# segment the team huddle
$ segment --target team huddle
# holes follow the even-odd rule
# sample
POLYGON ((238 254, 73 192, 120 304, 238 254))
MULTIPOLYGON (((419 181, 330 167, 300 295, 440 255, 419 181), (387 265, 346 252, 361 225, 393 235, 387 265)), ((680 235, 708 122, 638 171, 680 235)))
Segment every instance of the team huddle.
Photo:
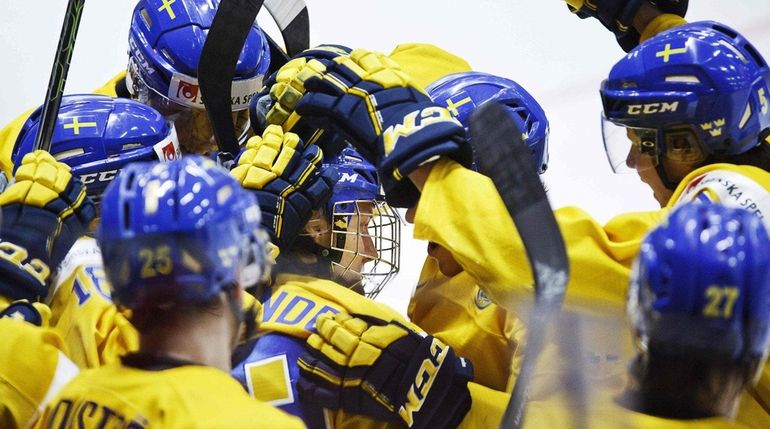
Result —
MULTIPOLYGON (((548 168, 549 121, 537 100, 512 78, 475 70, 464 60, 431 44, 402 44, 389 54, 331 44, 304 50, 272 73, 268 38, 255 23, 250 27, 231 82, 231 120, 241 151, 224 163, 198 82, 198 64, 219 0, 138 0, 130 23, 128 68, 93 93, 63 96, 48 152, 35 149, 43 108, 24 113, 0 131, 0 167, 8 183, 0 194, 0 428, 157 428, 346 427, 475 428, 500 427, 527 352, 535 296, 527 249, 494 183, 479 170, 480 151, 473 143, 471 118, 484 104, 499 103, 521 134, 537 174, 548 168), (402 222, 414 223, 414 238, 430 243, 417 286, 398 279, 402 222), (375 299, 384 286, 412 294, 406 316, 375 299)), ((626 51, 601 84, 603 140, 612 171, 634 171, 653 191, 661 210, 620 214, 602 225, 576 206, 554 209, 571 267, 564 301, 543 347, 527 390, 526 412, 516 428, 770 428, 770 224, 770 68, 760 52, 735 29, 715 21, 686 23, 687 0, 634 1, 567 0, 571 13, 600 21, 626 51)))

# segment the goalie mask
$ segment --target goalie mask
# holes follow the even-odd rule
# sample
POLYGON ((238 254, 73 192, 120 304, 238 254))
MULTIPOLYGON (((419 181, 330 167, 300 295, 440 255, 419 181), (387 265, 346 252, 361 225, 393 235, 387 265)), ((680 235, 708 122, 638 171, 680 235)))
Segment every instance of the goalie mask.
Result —
POLYGON ((321 216, 307 222, 306 233, 318 247, 316 254, 320 255, 322 263, 329 266, 332 279, 353 289, 373 299, 399 270, 400 254, 400 233, 401 221, 396 211, 385 202, 384 196, 379 193, 379 184, 375 167, 366 160, 352 148, 346 148, 323 167, 323 174, 330 175, 335 181, 331 197, 321 210, 321 216))

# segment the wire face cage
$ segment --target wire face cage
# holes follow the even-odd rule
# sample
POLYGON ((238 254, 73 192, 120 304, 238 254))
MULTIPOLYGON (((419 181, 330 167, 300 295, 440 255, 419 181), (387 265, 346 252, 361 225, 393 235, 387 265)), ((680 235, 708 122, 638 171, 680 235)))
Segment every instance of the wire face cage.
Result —
POLYGON ((400 248, 401 220, 396 210, 383 201, 384 200, 359 200, 341 201, 333 204, 330 229, 331 235, 332 263, 332 273, 334 277, 370 298, 376 297, 386 284, 398 273, 400 264, 400 248))

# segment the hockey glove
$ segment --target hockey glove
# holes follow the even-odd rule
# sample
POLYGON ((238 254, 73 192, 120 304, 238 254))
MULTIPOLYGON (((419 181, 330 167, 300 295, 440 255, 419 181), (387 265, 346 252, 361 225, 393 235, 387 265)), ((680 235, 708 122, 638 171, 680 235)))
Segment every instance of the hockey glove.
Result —
POLYGON ((51 155, 43 151, 36 151, 25 156, 15 175, 15 182, 0 195, 0 211, 2 215, 0 226, 0 293, 13 300, 26 299, 33 301, 46 294, 46 286, 50 274, 63 259, 77 239, 84 235, 96 214, 95 208, 79 178, 73 177, 68 166, 55 160, 51 155))
POLYGON ((250 138, 244 150, 237 159, 236 166, 230 173, 246 188, 254 191, 262 211, 262 223, 271 235, 271 241, 281 249, 290 248, 314 210, 318 208, 330 195, 332 183, 318 173, 318 166, 322 159, 322 151, 315 145, 305 146, 296 134, 282 131, 280 126, 270 125, 261 137, 257 136, 250 138))
POLYGON ((642 3, 647 2, 658 8, 663 13, 675 14, 684 17, 687 11, 689 0, 567 0, 568 8, 579 17, 583 19, 591 17, 596 18, 609 30, 615 34, 618 44, 627 52, 639 45, 640 34, 631 24, 642 3))
POLYGON ((368 319, 370 323, 343 313, 332 315, 328 313, 319 317, 316 322, 317 333, 310 336, 307 341, 309 353, 298 360, 301 375, 298 386, 300 396, 325 408, 342 409, 352 413, 367 415, 382 420, 402 420, 409 428, 442 428, 455 427, 470 409, 471 399, 467 384, 474 377, 471 362, 456 356, 451 348, 432 336, 417 332, 395 321, 388 323, 378 319, 368 319))
POLYGON ((333 58, 342 55, 349 55, 350 49, 343 46, 333 45, 322 45, 302 52, 270 76, 266 82, 263 90, 252 102, 251 114, 256 134, 260 136, 268 125, 281 125, 285 131, 290 131, 296 133, 308 144, 318 144, 327 156, 332 156, 345 146, 344 138, 327 130, 324 123, 310 118, 303 118, 295 112, 296 103, 305 93, 304 83, 307 78, 323 71, 333 58))
POLYGON ((47 326, 49 319, 50 321, 51 312, 49 307, 40 302, 31 303, 25 299, 22 300, 14 301, 7 307, 0 312, 0 319, 5 318, 10 318, 15 320, 19 320, 27 322, 37 326, 47 326))
POLYGON ((470 148, 465 139, 463 126, 444 108, 436 106, 422 90, 417 88, 395 62, 382 54, 363 50, 353 50, 350 55, 335 58, 325 71, 305 80, 306 94, 296 103, 296 111, 303 116, 327 118, 369 161, 376 165, 389 203, 397 207, 411 207, 420 196, 413 184, 405 177, 419 166, 444 155, 452 157, 465 165, 470 165, 471 153, 470 148))

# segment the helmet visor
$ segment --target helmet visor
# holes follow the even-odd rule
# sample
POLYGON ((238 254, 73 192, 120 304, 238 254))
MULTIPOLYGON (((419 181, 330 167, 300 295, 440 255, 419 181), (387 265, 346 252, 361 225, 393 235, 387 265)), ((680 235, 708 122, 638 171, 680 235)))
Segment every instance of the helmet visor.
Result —
POLYGON ((645 128, 629 127, 614 123, 602 115, 602 133, 605 151, 611 168, 615 174, 622 174, 645 170, 657 166, 659 161, 659 152, 658 131, 653 128, 645 128))

